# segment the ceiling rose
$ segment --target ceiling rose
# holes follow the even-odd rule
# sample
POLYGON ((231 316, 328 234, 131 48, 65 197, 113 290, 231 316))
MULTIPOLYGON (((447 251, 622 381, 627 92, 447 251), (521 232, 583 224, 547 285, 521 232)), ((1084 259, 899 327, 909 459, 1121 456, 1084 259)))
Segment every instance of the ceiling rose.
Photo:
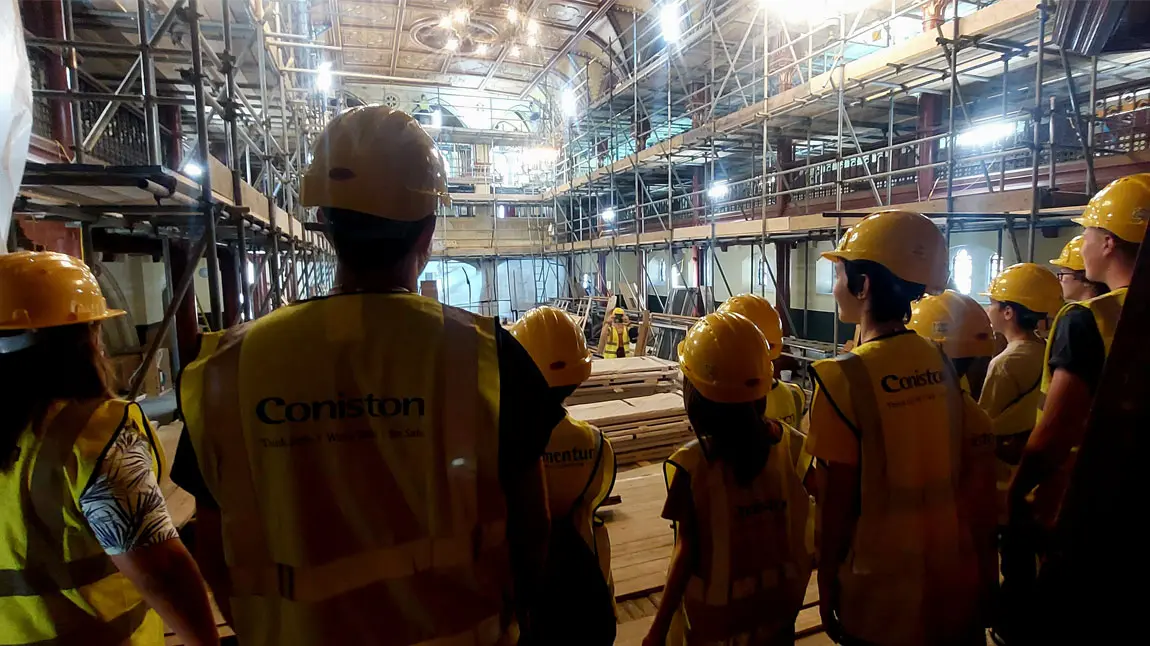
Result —
POLYGON ((465 23, 455 23, 449 28, 445 27, 438 18, 428 18, 412 24, 411 35, 413 40, 427 49, 437 51, 448 51, 464 55, 485 52, 487 48, 497 40, 500 31, 493 25, 473 18, 465 23))

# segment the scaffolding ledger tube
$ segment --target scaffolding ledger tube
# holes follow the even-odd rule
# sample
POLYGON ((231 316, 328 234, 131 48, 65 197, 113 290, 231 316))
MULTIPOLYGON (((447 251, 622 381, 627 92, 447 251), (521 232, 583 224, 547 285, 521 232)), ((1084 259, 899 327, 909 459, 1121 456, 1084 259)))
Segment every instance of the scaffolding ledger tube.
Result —
MULTIPOLYGON (((1041 123, 1043 114, 1043 84, 1047 12, 1045 0, 1040 0, 1037 6, 1039 26, 1036 50, 1037 57, 1035 68, 1035 98, 1032 128, 1032 165, 1031 170, 1032 200, 1028 223, 1027 262, 1033 262, 1036 242, 1036 227, 1040 209, 1042 192, 1039 186, 1039 170, 1041 151, 1041 123)), ((1054 155, 1053 148, 1051 148, 1052 161, 1054 155)))

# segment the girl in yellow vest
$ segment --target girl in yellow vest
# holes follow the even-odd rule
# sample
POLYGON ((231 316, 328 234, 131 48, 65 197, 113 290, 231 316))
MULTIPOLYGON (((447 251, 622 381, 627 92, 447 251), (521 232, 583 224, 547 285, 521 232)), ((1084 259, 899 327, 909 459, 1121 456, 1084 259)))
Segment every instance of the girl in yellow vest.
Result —
POLYGON ((842 322, 859 324, 860 344, 849 353, 815 363, 811 368, 817 385, 810 409, 807 449, 817 460, 820 526, 818 575, 821 619, 830 637, 840 643, 903 646, 981 644, 986 617, 982 611, 989 604, 996 582, 993 450, 989 419, 961 389, 953 367, 935 344, 907 329, 912 303, 927 291, 941 293, 947 278, 947 250, 944 237, 929 219, 913 212, 887 211, 873 214, 852 227, 835 250, 823 255, 836 263, 835 296, 842 322))
POLYGON ((947 290, 937 295, 928 295, 912 303, 911 316, 906 328, 939 344, 952 363, 959 377, 962 389, 976 400, 980 396, 988 365, 995 349, 992 326, 989 317, 981 305, 972 298, 952 290, 947 290))
POLYGON ((1057 274, 1064 300, 1070 302, 1084 301, 1104 294, 1109 291, 1105 284, 1092 281, 1086 278, 1085 266, 1081 252, 1083 240, 1083 235, 1078 235, 1071 239, 1062 249, 1059 258, 1050 260, 1050 264, 1058 268, 1057 274))
POLYGON ((701 319, 689 330, 679 349, 687 414, 698 439, 679 449, 665 464, 669 495, 662 515, 676 524, 676 542, 661 603, 644 646, 680 645, 793 644, 796 619, 810 575, 811 558, 804 542, 809 499, 795 466, 790 443, 802 440, 790 426, 764 418, 771 381, 768 344, 760 331, 743 315, 718 311, 701 319))
POLYGON ((1039 326, 1056 314, 1063 304, 1061 288, 1057 279, 1048 269, 1033 263, 1020 263, 1004 269, 991 283, 986 294, 990 299, 988 314, 995 330, 1003 335, 1008 343, 1005 350, 992 359, 979 401, 980 405, 992 419, 996 445, 999 524, 1006 525, 1006 491, 1034 423, 1040 396, 1039 390, 1045 341, 1039 335, 1039 326))
POLYGON ((81 261, 60 253, 22 252, 0 257, 0 373, 5 376, 0 405, 0 563, 0 644, 163 645, 163 619, 186 644, 218 644, 218 638, 205 587, 195 563, 177 535, 157 482, 163 456, 139 405, 112 398, 106 379, 108 371, 100 343, 100 321, 125 314, 108 308, 93 275, 81 261))
MULTIPOLYGON (((610 442, 594 425, 566 416, 553 430, 544 455, 547 488, 552 527, 545 601, 539 603, 535 623, 536 637, 540 643, 588 646, 610 646, 615 640, 614 598, 610 567, 610 544, 605 523, 594 513, 608 496, 615 481, 617 464, 610 442)), ((529 311, 510 330, 528 352, 545 377, 557 404, 561 405, 591 373, 592 359, 583 332, 565 311, 546 305, 529 311)))

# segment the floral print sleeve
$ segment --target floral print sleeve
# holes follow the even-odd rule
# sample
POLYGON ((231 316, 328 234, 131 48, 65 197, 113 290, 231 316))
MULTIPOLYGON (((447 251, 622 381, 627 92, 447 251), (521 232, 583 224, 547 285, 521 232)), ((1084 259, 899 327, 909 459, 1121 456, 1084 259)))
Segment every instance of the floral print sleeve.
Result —
POLYGON ((80 508, 95 536, 107 554, 117 555, 175 538, 178 534, 168 513, 165 501, 153 470, 153 455, 149 439, 130 421, 113 440, 88 487, 79 497, 80 508))

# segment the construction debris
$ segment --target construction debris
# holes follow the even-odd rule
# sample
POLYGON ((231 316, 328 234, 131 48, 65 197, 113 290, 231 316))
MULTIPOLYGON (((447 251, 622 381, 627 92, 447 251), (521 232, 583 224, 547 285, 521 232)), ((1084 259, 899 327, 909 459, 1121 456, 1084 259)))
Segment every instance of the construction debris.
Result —
POLYGON ((667 458, 679 447, 695 437, 686 416, 681 393, 671 392, 607 401, 569 406, 568 411, 573 418, 582 420, 597 426, 611 442, 619 465, 623 465, 667 458))
POLYGON ((593 362, 591 376, 565 401, 569 406, 652 395, 677 391, 681 389, 681 375, 677 363, 651 356, 642 356, 617 359, 598 359, 593 362))

